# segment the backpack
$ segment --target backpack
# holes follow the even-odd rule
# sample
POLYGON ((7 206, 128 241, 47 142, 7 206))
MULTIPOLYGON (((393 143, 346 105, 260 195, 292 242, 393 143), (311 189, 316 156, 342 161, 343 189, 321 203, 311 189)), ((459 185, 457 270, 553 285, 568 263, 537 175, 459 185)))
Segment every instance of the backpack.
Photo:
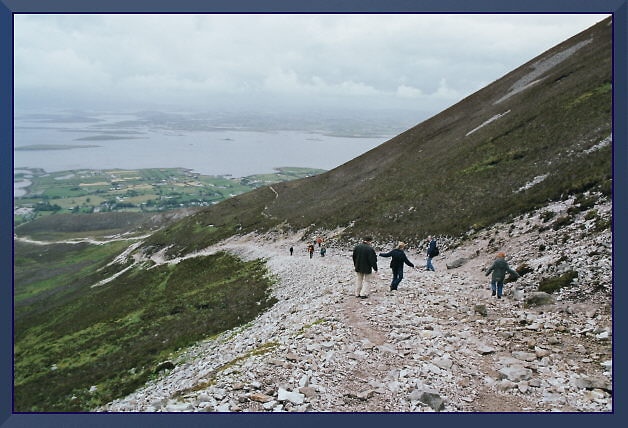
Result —
POLYGON ((438 251, 438 248, 435 244, 434 246, 434 250, 433 248, 431 255, 430 253, 430 257, 435 257, 440 254, 440 251, 438 251))

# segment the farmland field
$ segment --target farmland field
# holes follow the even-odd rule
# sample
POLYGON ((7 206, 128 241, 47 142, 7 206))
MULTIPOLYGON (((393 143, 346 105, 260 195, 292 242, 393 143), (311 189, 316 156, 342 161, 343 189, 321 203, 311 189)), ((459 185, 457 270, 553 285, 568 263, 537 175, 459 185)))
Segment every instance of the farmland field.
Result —
POLYGON ((118 169, 100 170, 81 170, 61 171, 49 173, 41 169, 21 169, 14 172, 15 188, 24 193, 14 199, 14 218, 16 225, 47 215, 63 213, 126 212, 156 212, 185 207, 199 207, 211 205, 233 196, 247 192, 255 188, 273 183, 307 177, 321 173, 321 169, 285 167, 276 169, 275 173, 235 178, 228 176, 211 176, 198 174, 182 168, 158 168, 127 170, 118 169))

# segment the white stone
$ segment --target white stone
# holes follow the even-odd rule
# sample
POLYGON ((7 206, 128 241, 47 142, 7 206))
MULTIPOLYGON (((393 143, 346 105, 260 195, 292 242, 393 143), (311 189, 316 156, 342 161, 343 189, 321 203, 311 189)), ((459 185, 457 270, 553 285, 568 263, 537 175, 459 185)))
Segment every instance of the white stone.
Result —
POLYGON ((298 405, 304 403, 305 395, 295 391, 288 391, 280 387, 278 390, 278 398, 277 396, 278 401, 283 402, 288 401, 294 404, 298 405))
POLYGON ((519 351, 516 351, 512 352, 513 357, 517 359, 530 362, 536 360, 537 356, 535 353, 525 352, 519 351))
POLYGON ((514 382, 518 382, 523 380, 527 380, 531 378, 532 372, 530 369, 525 368, 521 367, 512 366, 510 367, 505 367, 498 370, 499 375, 501 379, 507 379, 514 382))

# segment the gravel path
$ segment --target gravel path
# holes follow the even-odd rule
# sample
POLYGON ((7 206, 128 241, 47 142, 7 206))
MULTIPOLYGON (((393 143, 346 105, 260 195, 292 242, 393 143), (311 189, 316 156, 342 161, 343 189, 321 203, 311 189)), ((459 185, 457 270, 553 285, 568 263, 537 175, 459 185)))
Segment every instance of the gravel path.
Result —
MULTIPOLYGON (((299 236, 238 236, 201 253, 226 250, 245 259, 265 258, 277 281, 272 292, 279 302, 253 322, 193 346, 171 360, 176 366, 134 393, 97 410, 109 411, 218 412, 310 411, 321 412, 419 412, 432 411, 469 412, 584 411, 603 412, 612 411, 611 380, 612 360, 610 300, 564 301, 528 309, 510 284, 502 300, 491 298, 482 269, 490 264, 493 253, 490 240, 478 239, 456 249, 444 251, 434 261, 437 272, 407 269, 398 292, 388 292, 390 278, 389 259, 379 258, 380 275, 368 300, 353 297, 354 276, 350 248, 328 248, 326 257, 309 258, 299 236), (466 261, 457 269, 446 269, 446 264, 462 258, 466 261), (295 256, 289 256, 288 247, 295 245, 295 256)), ((533 251, 544 237, 528 228, 522 219, 515 229, 504 224, 494 235, 509 233, 512 239, 502 248, 517 258, 533 251)), ((425 263, 413 249, 407 255, 418 267, 425 263)), ((599 263, 610 261, 610 252, 599 263)), ((389 249, 375 246, 376 252, 389 249)))

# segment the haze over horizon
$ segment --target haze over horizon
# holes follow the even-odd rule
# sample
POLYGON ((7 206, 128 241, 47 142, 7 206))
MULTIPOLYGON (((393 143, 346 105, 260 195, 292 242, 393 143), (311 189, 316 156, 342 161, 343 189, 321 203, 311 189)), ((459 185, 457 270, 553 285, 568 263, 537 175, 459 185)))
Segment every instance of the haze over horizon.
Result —
POLYGON ((303 112, 327 110, 398 110, 416 114, 417 119, 429 117, 476 91, 546 50, 604 19, 607 14, 458 14, 351 14, 275 15, 271 14, 139 15, 94 14, 90 15, 41 15, 15 14, 15 109, 187 110, 303 112))

